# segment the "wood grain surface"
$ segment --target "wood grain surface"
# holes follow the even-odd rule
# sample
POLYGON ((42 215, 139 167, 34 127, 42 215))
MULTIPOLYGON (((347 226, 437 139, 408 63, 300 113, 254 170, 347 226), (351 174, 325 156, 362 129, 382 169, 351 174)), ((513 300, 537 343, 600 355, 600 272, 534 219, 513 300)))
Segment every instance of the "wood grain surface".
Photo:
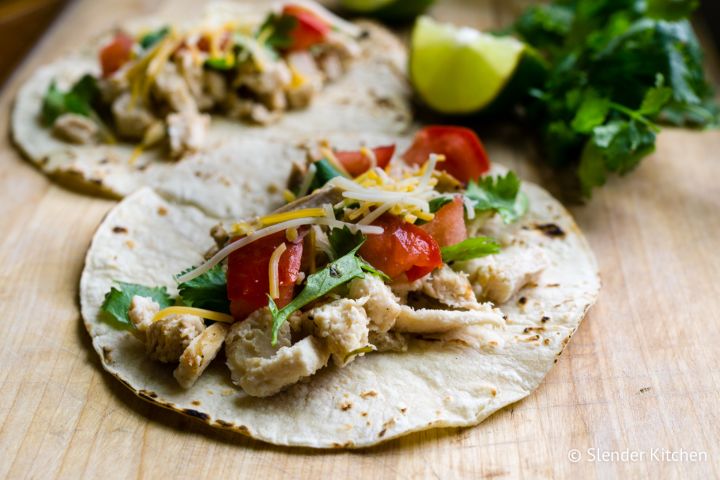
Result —
MULTIPOLYGON (((598 256, 604 286, 598 302, 540 388, 528 398, 497 413, 477 428, 430 430, 362 451, 329 452, 273 447, 239 435, 213 429, 148 404, 134 396, 102 370, 78 317, 77 288, 83 257, 94 230, 113 202, 78 195, 53 185, 21 158, 5 135, 0 143, 0 478, 298 478, 666 478, 718 478, 720 474, 720 216, 720 131, 700 133, 675 130, 662 133, 657 152, 629 177, 612 180, 588 205, 571 208, 598 256), (590 450, 645 452, 642 461, 590 461, 590 450), (654 449, 705 452, 700 461, 664 462, 653 457, 654 449), (568 459, 568 450, 577 448, 583 456, 576 464, 568 459)), ((119 20, 150 13, 189 15, 200 11, 199 1, 73 1, 7 84, 0 99, 0 130, 6 132, 13 94, 35 67, 81 44, 119 20)), ((492 159, 513 166, 527 179, 548 178, 535 168, 536 149, 524 131, 509 127, 483 131, 492 159)), ((493 27, 508 23, 518 8, 500 0, 440 0, 433 13, 438 17, 481 27, 493 27)), ((717 80, 717 55, 712 53, 709 64, 717 80)))

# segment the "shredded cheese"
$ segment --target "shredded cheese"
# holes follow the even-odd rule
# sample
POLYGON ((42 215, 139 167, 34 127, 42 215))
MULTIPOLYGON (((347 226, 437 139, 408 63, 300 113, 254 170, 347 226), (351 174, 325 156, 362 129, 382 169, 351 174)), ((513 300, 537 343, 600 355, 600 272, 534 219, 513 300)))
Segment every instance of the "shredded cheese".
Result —
POLYGON ((284 200, 288 203, 289 203, 293 201, 297 198, 293 192, 288 189, 284 189, 283 194, 284 200))
POLYGON ((305 217, 275 224, 256 231, 244 237, 225 246, 209 259, 198 267, 178 277, 177 282, 182 283, 194 279, 208 271, 233 252, 249 244, 272 234, 295 227, 295 228, 306 225, 325 225, 340 228, 347 226, 353 232, 359 231, 365 234, 383 234, 383 227, 368 225, 359 225, 330 219, 325 217, 321 218, 313 218, 305 217))
POLYGON ((304 209, 280 213, 272 214, 262 217, 258 220, 261 225, 270 225, 294 219, 307 217, 309 218, 326 216, 326 211, 322 208, 307 208, 309 209, 304 209))
POLYGON ((283 242, 274 250, 270 258, 268 270, 269 280, 269 293, 272 299, 276 299, 280 297, 279 288, 279 262, 282 255, 287 249, 287 245, 283 242))
POLYGON ((198 316, 210 320, 226 323, 234 323, 234 320, 232 316, 227 314, 204 309, 192 307, 180 306, 172 306, 161 310, 155 314, 152 321, 154 322, 172 315, 181 315, 185 314, 198 316))

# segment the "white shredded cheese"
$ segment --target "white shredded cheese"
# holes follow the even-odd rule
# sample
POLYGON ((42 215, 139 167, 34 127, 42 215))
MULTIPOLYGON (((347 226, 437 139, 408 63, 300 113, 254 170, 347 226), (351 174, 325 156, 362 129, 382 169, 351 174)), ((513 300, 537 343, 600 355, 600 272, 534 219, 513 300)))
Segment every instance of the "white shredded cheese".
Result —
POLYGON ((280 297, 279 288, 279 262, 282 255, 287 249, 286 245, 283 241, 273 252, 271 256, 268 269, 269 281, 269 293, 272 299, 276 299, 280 297))

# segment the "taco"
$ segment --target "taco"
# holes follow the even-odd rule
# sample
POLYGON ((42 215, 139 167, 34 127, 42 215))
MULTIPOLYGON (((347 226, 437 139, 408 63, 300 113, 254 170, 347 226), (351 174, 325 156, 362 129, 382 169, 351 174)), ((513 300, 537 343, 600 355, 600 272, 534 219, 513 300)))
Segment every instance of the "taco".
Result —
POLYGON ((542 188, 524 181, 500 166, 490 166, 481 143, 471 130, 454 127, 429 127, 418 132, 412 144, 398 156, 390 146, 352 151, 325 149, 287 182, 296 199, 270 214, 237 222, 220 221, 192 206, 173 203, 147 188, 123 200, 102 222, 88 252, 80 286, 82 316, 104 368, 142 398, 221 428, 231 429, 271 443, 326 448, 366 447, 413 431, 436 427, 473 425, 536 389, 597 297, 599 276, 593 253, 568 212, 542 188))
POLYGON ((83 50, 39 69, 20 90, 12 116, 12 132, 16 145, 42 170, 68 186, 119 198, 145 186, 154 186, 155 176, 172 177, 177 166, 188 159, 208 156, 227 143, 235 143, 235 155, 242 155, 244 140, 262 137, 287 142, 310 132, 314 135, 336 132, 352 132, 401 134, 411 124, 408 87, 403 74, 407 56, 403 47, 390 32, 371 22, 348 23, 315 3, 302 1, 279 4, 272 9, 258 4, 211 4, 202 22, 171 24, 153 19, 132 21, 83 50))

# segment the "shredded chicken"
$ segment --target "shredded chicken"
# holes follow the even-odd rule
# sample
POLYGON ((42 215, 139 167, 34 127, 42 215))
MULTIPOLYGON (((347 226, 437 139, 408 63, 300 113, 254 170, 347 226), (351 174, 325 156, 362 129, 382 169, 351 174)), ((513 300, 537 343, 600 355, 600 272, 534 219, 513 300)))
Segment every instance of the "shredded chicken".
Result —
POLYGON ((180 357, 178 366, 173 373, 174 376, 180 385, 186 389, 191 388, 216 356, 220 350, 228 333, 229 327, 220 323, 214 323, 208 327, 191 341, 180 357))
POLYGON ((502 249, 500 253, 456 264, 456 267, 469 274, 469 278, 474 286, 478 298, 491 301, 497 305, 504 304, 522 288, 531 282, 536 281, 542 272, 548 265, 547 255, 540 247, 532 246, 510 246, 502 249))
POLYGON ((377 352, 405 352, 408 348, 408 339, 404 334, 397 332, 384 332, 370 331, 369 336, 369 343, 375 347, 377 352))
POLYGON ((157 121, 150 111, 139 103, 133 103, 131 97, 130 93, 124 93, 115 100, 112 105, 112 111, 116 129, 119 136, 128 139, 135 140, 139 140, 143 138, 147 129, 155 122, 157 121))
POLYGON ((199 151, 203 148, 207 135, 210 124, 210 116, 193 111, 188 110, 183 112, 170 114, 167 118, 167 125, 170 149, 171 155, 176 158, 181 158, 185 155, 199 151))
POLYGON ((349 297, 355 299, 364 299, 364 307, 370 320, 370 330, 380 332, 388 332, 393 326, 397 318, 400 314, 401 308, 399 301, 388 286, 384 284, 382 280, 373 275, 366 275, 361 279, 356 279, 351 282, 349 286, 349 297))
POLYGON ((153 87, 153 91, 157 97, 165 102, 174 112, 197 111, 198 107, 186 81, 180 74, 176 65, 171 62, 166 62, 161 71, 156 78, 153 87))
POLYGON ((281 327, 278 337, 278 344, 275 348, 271 344, 271 332, 272 318, 267 308, 256 311, 243 321, 234 323, 226 340, 226 350, 227 364, 231 372, 233 383, 237 384, 249 395, 259 397, 270 396, 314 373, 327 364, 330 354, 323 342, 312 336, 307 337, 292 345, 290 337, 290 327, 287 322, 281 327))
POLYGON ((486 304, 482 304, 478 309, 472 310, 415 309, 404 304, 393 328, 396 331, 423 334, 445 332, 458 328, 481 324, 504 325, 503 315, 501 311, 493 308, 486 304))
POLYGON ((223 102, 227 95, 228 91, 227 83, 225 78, 221 73, 211 70, 204 70, 204 89, 216 104, 223 102))
POLYGON ((91 144, 95 142, 99 131, 98 126, 94 121, 87 117, 72 113, 65 113, 57 118, 53 126, 53 133, 58 137, 69 142, 77 144, 91 144))
POLYGON ((393 284, 393 291, 406 301, 410 293, 417 292, 437 301, 442 304, 457 309, 475 309, 478 304, 473 288, 466 273, 453 271, 448 265, 444 265, 439 269, 435 270, 432 274, 410 283, 393 284))
POLYGON ((319 338, 324 339, 336 365, 343 366, 355 359, 357 355, 349 355, 353 352, 368 345, 368 316, 361 302, 356 300, 340 299, 313 309, 305 314, 305 318, 312 322, 315 336, 319 338))
POLYGON ((146 351, 150 358, 163 362, 176 362, 194 338, 201 334, 205 329, 203 321, 200 317, 193 315, 172 315, 153 322, 153 317, 159 310, 159 304, 148 297, 134 296, 129 309, 128 314, 131 321, 136 328, 135 335, 145 343, 146 351))

